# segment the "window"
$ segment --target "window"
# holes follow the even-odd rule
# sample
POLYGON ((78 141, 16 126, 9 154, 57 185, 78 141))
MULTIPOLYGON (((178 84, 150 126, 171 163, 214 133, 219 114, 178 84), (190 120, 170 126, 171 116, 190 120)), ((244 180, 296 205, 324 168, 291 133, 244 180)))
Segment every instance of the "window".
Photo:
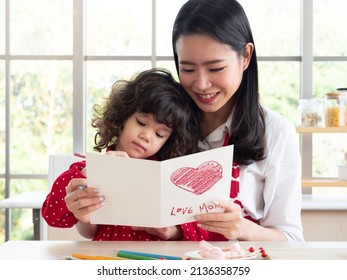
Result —
MULTIPOLYGON (((319 98, 323 98, 326 93, 335 91, 338 88, 343 88, 347 87, 346 72, 347 74, 347 30, 343 28, 347 9, 347 1, 313 0, 313 54, 314 58, 313 67, 313 92, 315 97, 319 98)), ((312 174, 316 177, 337 177, 338 173, 337 165, 341 163, 343 159, 343 150, 347 150, 347 133, 343 134, 318 134, 312 135, 312 145, 313 163, 312 174), (337 143, 336 139, 339 139, 337 143)), ((313 188, 313 193, 347 193, 347 188, 321 187, 323 188, 313 188)))
MULTIPOLYGON (((108 94, 113 83, 118 79, 129 78, 138 71, 155 66, 168 68, 176 76, 171 47, 171 28, 178 10, 186 0, 133 0, 125 1, 103 0, 34 0, 30 1, 16 0, 0 0, 0 199, 33 190, 47 190, 48 154, 93 151, 94 132, 90 125, 93 104, 101 102, 108 94)), ((309 0, 258 0, 240 0, 249 18, 253 31, 259 63, 259 77, 261 99, 264 104, 279 112, 292 121, 296 122, 298 99, 314 97, 322 98, 326 92, 332 91, 339 87, 347 87, 345 75, 347 68, 347 30, 344 26, 347 1, 309 0)), ((347 146, 331 145, 333 135, 313 135, 311 140, 303 149, 314 155, 312 169, 308 171, 314 176, 336 176, 339 149, 347 150, 347 146)), ((0 210, 0 244, 8 239, 32 239, 31 214, 29 210, 14 209, 10 211, 0 210)), ((345 192, 347 188, 313 188, 313 192, 345 192)), ((311 166, 311 157, 304 155, 304 164, 311 166)), ((340 143, 347 143, 346 134, 343 139, 340 143)))

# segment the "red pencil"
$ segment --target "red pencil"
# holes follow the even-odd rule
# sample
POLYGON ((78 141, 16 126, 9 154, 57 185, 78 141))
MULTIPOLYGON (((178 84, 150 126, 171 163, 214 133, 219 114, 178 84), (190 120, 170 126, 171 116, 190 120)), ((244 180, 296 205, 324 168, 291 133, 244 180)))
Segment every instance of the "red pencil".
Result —
POLYGON ((83 155, 79 153, 74 153, 74 155, 78 157, 85 158, 85 155, 83 155))

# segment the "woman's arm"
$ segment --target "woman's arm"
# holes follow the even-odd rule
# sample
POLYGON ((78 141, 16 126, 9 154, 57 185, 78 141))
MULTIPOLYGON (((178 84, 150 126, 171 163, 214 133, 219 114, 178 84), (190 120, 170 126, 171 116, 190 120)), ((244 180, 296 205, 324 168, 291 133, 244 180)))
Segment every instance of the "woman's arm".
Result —
POLYGON ((268 144, 269 148, 268 164, 265 173, 265 181, 263 197, 265 205, 264 208, 264 216, 260 224, 269 228, 275 228, 283 232, 289 241, 303 241, 303 233, 301 219, 302 189, 301 188, 301 161, 300 154, 299 139, 294 126, 288 122, 284 122, 277 130, 273 128, 273 134, 268 144))
POLYGON ((243 170, 240 180, 240 187, 242 195, 239 198, 242 204, 243 209, 237 204, 230 201, 221 201, 219 205, 225 209, 224 213, 209 213, 198 215, 196 218, 200 227, 205 230, 221 234, 230 239, 262 241, 286 241, 290 240, 303 241, 301 218, 301 166, 299 144, 299 140, 293 125, 284 119, 270 112, 267 118, 266 136, 267 156, 263 161, 255 163, 243 170), (253 219, 259 221, 256 223, 243 217, 245 209, 253 219))
POLYGON ((229 240, 238 239, 236 240, 253 241, 287 241, 285 234, 279 230, 261 226, 247 219, 242 216, 241 209, 239 205, 230 201, 218 201, 220 202, 215 202, 217 206, 225 209, 223 213, 206 213, 195 216, 196 219, 200 228, 208 231, 220 234, 229 240))
POLYGON ((80 235, 88 239, 92 239, 96 236, 98 229, 98 225, 94 224, 90 224, 89 222, 84 223, 80 221, 77 222, 76 227, 80 235))

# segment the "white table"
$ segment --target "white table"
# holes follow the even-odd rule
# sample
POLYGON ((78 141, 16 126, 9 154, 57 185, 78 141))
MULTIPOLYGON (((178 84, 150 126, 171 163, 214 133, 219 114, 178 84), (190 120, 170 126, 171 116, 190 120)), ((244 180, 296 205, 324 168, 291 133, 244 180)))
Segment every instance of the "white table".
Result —
MULTIPOLYGON (((127 250, 161 254, 185 257, 186 252, 199 250, 199 242, 187 241, 153 241, 149 242, 143 241, 9 241, 0 246, 0 260, 63 260, 65 256, 70 256, 74 253, 97 256, 97 255, 113 257, 115 250, 127 250)), ((242 248, 247 249, 251 246, 255 248, 263 247, 272 260, 347 260, 347 242, 239 242, 242 248)), ((228 242, 211 242, 214 246, 227 247, 228 242)))
POLYGON ((35 240, 42 240, 46 239, 47 231, 47 227, 40 214, 42 205, 48 193, 47 191, 33 191, 31 192, 25 192, 15 196, 10 197, 0 201, 0 208, 12 209, 15 208, 25 208, 32 209, 33 213, 34 239, 35 240))

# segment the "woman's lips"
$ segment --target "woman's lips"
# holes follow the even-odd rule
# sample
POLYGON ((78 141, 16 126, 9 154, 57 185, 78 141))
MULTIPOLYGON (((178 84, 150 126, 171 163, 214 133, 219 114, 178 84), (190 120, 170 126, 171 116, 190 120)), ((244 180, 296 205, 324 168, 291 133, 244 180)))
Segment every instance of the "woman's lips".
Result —
POLYGON ((203 94, 195 93, 196 98, 202 103, 208 104, 213 102, 217 97, 219 93, 205 94, 203 94))

